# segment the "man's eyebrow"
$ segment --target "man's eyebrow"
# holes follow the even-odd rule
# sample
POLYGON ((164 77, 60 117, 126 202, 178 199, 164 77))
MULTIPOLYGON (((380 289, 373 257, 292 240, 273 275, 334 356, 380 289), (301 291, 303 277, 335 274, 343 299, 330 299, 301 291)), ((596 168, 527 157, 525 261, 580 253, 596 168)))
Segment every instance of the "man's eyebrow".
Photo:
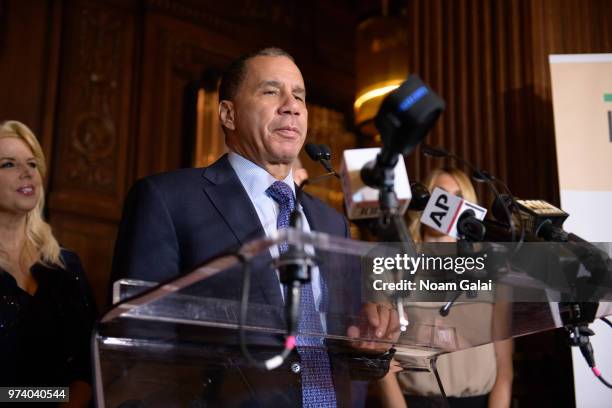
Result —
MULTIPOLYGON (((281 88, 283 84, 279 81, 273 80, 264 80, 259 83, 257 87, 259 89, 264 87, 269 86, 277 88, 281 88)), ((292 92, 301 94, 305 95, 306 94, 306 90, 302 87, 301 86, 297 86, 292 89, 292 92)))
POLYGON ((306 94, 306 90, 302 87, 301 86, 297 86, 293 88, 293 92, 296 93, 304 95, 306 94))
POLYGON ((268 86, 277 87, 275 88, 280 88, 282 84, 278 81, 272 80, 263 80, 265 81, 261 81, 258 85, 257 88, 262 88, 268 86))

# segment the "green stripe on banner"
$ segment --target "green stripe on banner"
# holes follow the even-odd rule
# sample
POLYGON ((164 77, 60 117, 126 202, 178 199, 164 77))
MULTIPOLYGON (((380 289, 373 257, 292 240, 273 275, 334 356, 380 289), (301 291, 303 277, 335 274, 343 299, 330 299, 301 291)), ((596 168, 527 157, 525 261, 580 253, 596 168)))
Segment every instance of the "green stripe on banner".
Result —
POLYGON ((604 94, 604 102, 612 102, 612 93, 606 93, 608 94, 604 94))

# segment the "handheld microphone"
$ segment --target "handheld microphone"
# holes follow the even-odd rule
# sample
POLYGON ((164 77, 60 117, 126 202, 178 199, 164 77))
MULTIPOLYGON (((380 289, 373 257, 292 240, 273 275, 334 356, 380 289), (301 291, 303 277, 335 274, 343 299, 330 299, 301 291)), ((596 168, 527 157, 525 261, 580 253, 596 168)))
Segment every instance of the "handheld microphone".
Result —
POLYGON ((484 230, 481 225, 487 212, 486 209, 447 192, 443 188, 436 187, 432 193, 420 219, 422 224, 426 225, 437 231, 457 239, 466 237, 470 240, 479 241, 484 238, 484 230))

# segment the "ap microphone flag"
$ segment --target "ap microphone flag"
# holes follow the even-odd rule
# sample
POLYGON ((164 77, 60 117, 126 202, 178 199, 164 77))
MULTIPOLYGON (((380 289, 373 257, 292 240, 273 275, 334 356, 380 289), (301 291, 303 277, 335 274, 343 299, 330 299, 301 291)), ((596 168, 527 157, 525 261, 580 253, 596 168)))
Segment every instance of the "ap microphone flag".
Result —
POLYGON ((487 211, 486 209, 449 193, 442 188, 436 187, 433 192, 429 201, 425 209, 422 214, 421 223, 426 225, 438 231, 457 239, 459 238, 457 229, 457 225, 463 213, 471 210, 471 215, 480 220, 483 220, 487 211))

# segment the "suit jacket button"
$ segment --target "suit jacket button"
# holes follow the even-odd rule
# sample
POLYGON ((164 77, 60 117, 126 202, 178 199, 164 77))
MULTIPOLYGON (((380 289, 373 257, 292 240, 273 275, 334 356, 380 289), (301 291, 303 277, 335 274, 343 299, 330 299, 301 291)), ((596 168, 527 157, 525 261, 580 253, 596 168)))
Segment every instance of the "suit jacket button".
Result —
POLYGON ((296 374, 300 373, 301 369, 301 365, 299 363, 295 362, 291 364, 290 368, 292 372, 292 373, 296 374))

